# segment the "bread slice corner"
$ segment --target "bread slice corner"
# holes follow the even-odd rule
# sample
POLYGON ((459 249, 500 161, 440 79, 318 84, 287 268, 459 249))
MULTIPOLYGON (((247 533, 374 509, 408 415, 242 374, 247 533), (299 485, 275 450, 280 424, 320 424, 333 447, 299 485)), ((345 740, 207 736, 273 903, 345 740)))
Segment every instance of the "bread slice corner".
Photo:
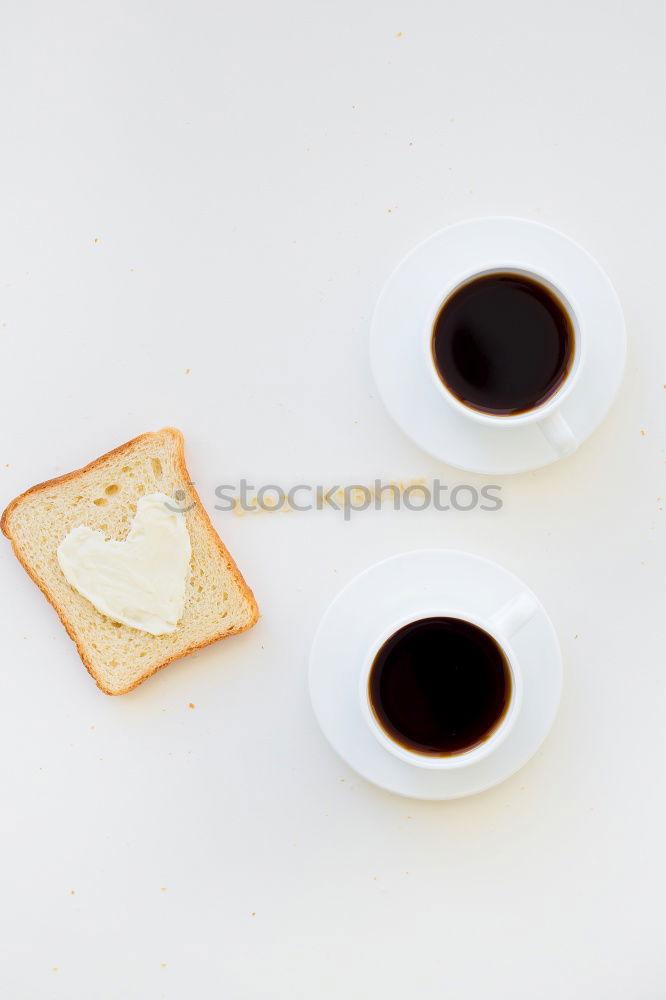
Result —
POLYGON ((112 696, 126 693, 172 661, 223 638, 244 631, 255 624, 259 615, 255 598, 215 530, 190 479, 185 462, 183 436, 179 430, 169 427, 140 436, 103 455, 83 468, 33 487, 9 503, 0 520, 1 531, 10 539, 15 555, 56 611, 89 672, 101 690, 112 696), (67 583, 57 560, 57 547, 69 531, 81 524, 104 533, 107 538, 121 541, 126 537, 140 497, 157 492, 166 493, 183 511, 190 537, 192 552, 183 615, 175 632, 157 637, 107 618, 67 583))

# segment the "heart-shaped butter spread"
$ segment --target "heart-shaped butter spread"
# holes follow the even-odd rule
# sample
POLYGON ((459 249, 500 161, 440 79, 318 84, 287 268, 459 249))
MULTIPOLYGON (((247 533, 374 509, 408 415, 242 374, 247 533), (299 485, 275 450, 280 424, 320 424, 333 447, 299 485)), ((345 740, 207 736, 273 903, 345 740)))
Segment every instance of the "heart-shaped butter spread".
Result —
POLYGON ((176 509, 169 497, 159 492, 140 498, 135 516, 125 541, 107 540, 103 534, 83 525, 76 527, 62 540, 57 551, 58 562, 68 583, 92 603, 98 611, 114 620, 157 636, 175 631, 184 609, 186 584, 191 554, 191 545, 184 514, 176 509))

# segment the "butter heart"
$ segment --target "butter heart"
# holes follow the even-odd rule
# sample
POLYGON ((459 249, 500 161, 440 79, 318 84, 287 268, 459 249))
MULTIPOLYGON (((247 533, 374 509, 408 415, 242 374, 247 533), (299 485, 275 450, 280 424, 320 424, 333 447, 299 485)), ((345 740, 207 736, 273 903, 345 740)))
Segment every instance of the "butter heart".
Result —
POLYGON ((106 539, 103 533, 82 525, 75 528, 62 540, 57 549, 58 562, 67 581, 101 613, 114 620, 157 636, 174 632, 184 610, 187 577, 191 555, 191 545, 184 514, 175 509, 170 498, 159 492, 140 498, 129 533, 124 541, 106 539))

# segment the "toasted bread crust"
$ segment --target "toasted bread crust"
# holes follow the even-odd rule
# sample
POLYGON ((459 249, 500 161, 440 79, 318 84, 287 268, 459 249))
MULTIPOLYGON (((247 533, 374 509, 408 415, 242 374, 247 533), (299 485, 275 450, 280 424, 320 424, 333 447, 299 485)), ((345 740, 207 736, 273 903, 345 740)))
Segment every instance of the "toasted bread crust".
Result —
POLYGON ((196 490, 191 482, 184 455, 184 439, 181 431, 173 427, 167 427, 157 432, 147 432, 136 437, 99 457, 81 468, 31 487, 10 502, 0 518, 0 528, 5 536, 10 540, 14 554, 27 573, 55 610, 67 633, 74 643, 83 663, 100 690, 109 695, 122 695, 134 689, 155 673, 174 661, 227 637, 247 630, 257 623, 259 611, 253 592, 247 585, 234 560, 214 528, 196 490), (169 656, 122 690, 109 690, 95 672, 94 667, 79 642, 75 631, 55 596, 43 582, 38 579, 25 559, 20 547, 11 532, 11 516, 25 498, 61 483, 73 480, 82 474, 95 469, 111 458, 119 457, 133 448, 139 443, 167 432, 177 441, 176 453, 178 469, 189 490, 191 500, 196 507, 208 530, 211 542, 217 547, 233 576, 239 588, 253 609, 252 617, 247 624, 230 629, 169 656))

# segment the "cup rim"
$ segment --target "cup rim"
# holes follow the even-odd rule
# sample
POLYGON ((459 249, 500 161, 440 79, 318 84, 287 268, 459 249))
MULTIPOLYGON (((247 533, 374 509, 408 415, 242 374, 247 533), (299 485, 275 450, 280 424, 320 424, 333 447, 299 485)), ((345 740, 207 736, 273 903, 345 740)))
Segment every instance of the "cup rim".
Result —
POLYGON ((372 734, 383 747, 399 759, 407 763, 431 770, 455 769, 468 766, 486 758, 502 744, 513 728, 522 705, 523 682, 516 655, 507 636, 501 635, 493 625, 491 620, 460 609, 436 607, 423 610, 403 617, 384 630, 372 644, 360 670, 359 693, 362 715, 372 734), (488 738, 468 750, 455 754, 441 756, 425 754, 409 750, 393 740, 380 723, 371 705, 369 693, 369 677, 376 655, 388 639, 405 626, 424 619, 433 617, 456 618, 476 626, 491 636, 503 652, 511 675, 512 689, 510 703, 503 717, 488 738))
POLYGON ((435 306, 428 311, 425 342, 426 362, 432 382, 439 393, 450 405, 467 418, 486 425, 496 427, 515 427, 539 422, 556 411, 570 394, 579 377, 586 351, 584 338, 579 319, 579 312, 568 291, 564 290, 559 282, 543 271, 521 262, 497 261, 467 269, 447 284, 444 292, 438 296, 435 306), (569 372, 555 393, 538 406, 517 414, 494 414, 484 412, 466 404, 456 397, 441 379, 434 360, 432 345, 435 322, 446 302, 463 286, 473 280, 494 273, 512 273, 529 277, 545 286, 558 300, 570 319, 574 333, 574 356, 569 372))

